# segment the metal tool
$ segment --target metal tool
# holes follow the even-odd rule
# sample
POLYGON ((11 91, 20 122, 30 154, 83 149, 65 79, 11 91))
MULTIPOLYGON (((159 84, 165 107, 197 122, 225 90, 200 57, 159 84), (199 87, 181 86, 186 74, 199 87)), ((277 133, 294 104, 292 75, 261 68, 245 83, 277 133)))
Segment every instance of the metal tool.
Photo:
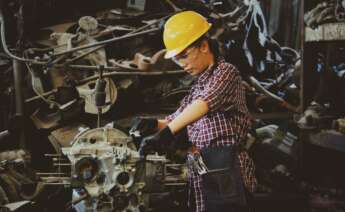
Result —
POLYGON ((189 152, 189 154, 187 156, 187 163, 189 167, 190 167, 200 175, 204 175, 204 174, 208 173, 208 169, 204 162, 202 157, 199 151, 192 151, 194 152, 189 152))
POLYGON ((102 108, 107 105, 106 104, 105 99, 106 101, 106 91, 105 93, 106 82, 103 77, 103 73, 104 67, 102 64, 100 67, 99 65, 99 77, 96 83, 95 91, 94 96, 95 100, 95 104, 98 109, 98 113, 97 126, 99 128, 101 124, 101 122, 102 108))

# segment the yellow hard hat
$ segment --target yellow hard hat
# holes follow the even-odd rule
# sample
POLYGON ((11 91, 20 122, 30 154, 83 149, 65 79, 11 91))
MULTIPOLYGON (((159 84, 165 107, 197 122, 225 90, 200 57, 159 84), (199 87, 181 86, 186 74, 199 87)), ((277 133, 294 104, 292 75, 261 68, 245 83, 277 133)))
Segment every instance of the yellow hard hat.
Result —
POLYGON ((203 35, 210 29, 211 25, 203 16, 196 12, 192 11, 185 11, 176 14, 169 18, 164 27, 163 38, 164 43, 166 47, 166 52, 165 57, 166 59, 174 57, 185 49, 191 44, 203 35))

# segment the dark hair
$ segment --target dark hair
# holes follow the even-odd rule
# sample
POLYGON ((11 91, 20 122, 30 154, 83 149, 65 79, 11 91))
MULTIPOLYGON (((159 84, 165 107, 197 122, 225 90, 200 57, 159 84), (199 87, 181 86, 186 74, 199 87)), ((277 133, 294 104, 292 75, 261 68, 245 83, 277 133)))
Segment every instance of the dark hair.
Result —
POLYGON ((210 37, 206 32, 206 34, 202 36, 195 41, 189 46, 192 47, 200 47, 203 41, 207 41, 209 46, 210 50, 216 59, 217 58, 221 55, 220 54, 219 45, 217 41, 214 39, 210 38, 210 37))

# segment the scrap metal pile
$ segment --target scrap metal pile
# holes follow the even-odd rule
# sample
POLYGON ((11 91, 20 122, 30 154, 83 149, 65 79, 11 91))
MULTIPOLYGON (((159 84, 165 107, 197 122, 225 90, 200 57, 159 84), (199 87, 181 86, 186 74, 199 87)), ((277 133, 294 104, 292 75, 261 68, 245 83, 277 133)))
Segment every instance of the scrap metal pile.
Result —
MULTIPOLYGON (((296 173, 298 158, 298 130, 290 115, 282 120, 270 114, 288 114, 300 112, 299 92, 300 56, 298 50, 282 46, 268 35, 265 18, 258 0, 244 1, 240 0, 216 1, 181 0, 143 1, 93 2, 78 2, 89 5, 89 10, 77 9, 77 2, 67 8, 62 2, 47 0, 43 3, 39 0, 19 1, 3 1, 0 13, 2 46, 5 52, 0 55, 1 78, 2 120, 1 126, 10 135, 2 139, 4 144, 19 139, 16 133, 25 129, 27 148, 31 150, 33 167, 38 171, 35 185, 31 182, 35 195, 31 198, 37 211, 46 209, 50 211, 69 210, 74 206, 80 210, 97 211, 141 211, 145 208, 160 211, 186 211, 185 185, 186 181, 184 159, 186 149, 176 149, 165 156, 149 155, 145 160, 139 157, 137 150, 138 143, 127 134, 131 118, 136 114, 165 115, 176 108, 180 100, 188 91, 194 80, 172 62, 163 58, 162 28, 168 17, 181 10, 195 10, 204 15, 213 25, 211 35, 218 43, 225 59, 237 66, 242 75, 250 111, 258 117, 246 146, 256 161, 260 192, 268 193, 277 191, 290 192, 309 191, 309 184, 301 189, 302 183, 297 180, 296 173), (13 103, 18 94, 14 92, 16 85, 11 82, 12 77, 25 89, 21 95, 24 99, 25 116, 14 116, 13 103), (61 193, 66 192, 72 196, 73 189, 73 198, 61 204, 54 203, 55 196, 69 196, 61 193), (20 77, 11 75, 18 66, 12 67, 11 58, 20 63, 20 77), (55 194, 42 195, 39 185, 49 190, 55 188, 55 194), (66 18, 48 14, 58 14, 65 9, 66 18), (157 202, 167 202, 163 206, 157 202), (43 161, 48 161, 43 167, 43 161)), ((186 138, 182 137, 180 143, 187 143, 186 138)), ((3 204, 25 198, 9 200, 3 204)))
POLYGON ((345 1, 343 0, 330 0, 326 1, 323 1, 307 12, 304 16, 304 20, 306 25, 314 29, 318 27, 318 26, 326 23, 343 22, 345 21, 345 1))

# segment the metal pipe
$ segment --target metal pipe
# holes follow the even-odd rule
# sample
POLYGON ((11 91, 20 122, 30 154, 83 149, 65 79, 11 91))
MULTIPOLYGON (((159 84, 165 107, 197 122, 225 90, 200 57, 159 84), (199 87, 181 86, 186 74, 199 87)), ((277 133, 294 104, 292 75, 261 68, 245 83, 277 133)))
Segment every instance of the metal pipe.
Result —
POLYGON ((45 182, 42 182, 43 185, 71 185, 71 183, 59 183, 61 182, 57 183, 51 183, 47 182, 49 183, 45 182))
MULTIPOLYGON (((41 97, 39 96, 35 96, 30 98, 29 98, 25 100, 25 103, 29 103, 36 100, 41 99, 41 97)), ((58 89, 55 89, 51 90, 47 92, 41 94, 41 96, 45 97, 50 95, 58 91, 56 90, 58 89)))
POLYGON ((117 41, 131 38, 142 35, 147 34, 153 32, 159 31, 161 29, 157 27, 152 29, 151 29, 140 32, 135 33, 131 34, 127 34, 123 36, 106 40, 95 43, 90 44, 73 48, 69 50, 64 51, 51 55, 54 56, 58 56, 75 52, 81 50, 94 47, 103 45, 117 41))
POLYGON ((92 53, 101 49, 105 47, 103 44, 102 46, 100 46, 90 50, 89 51, 84 53, 80 55, 75 57, 76 58, 69 59, 61 66, 64 66, 70 64, 83 58, 92 53))
POLYGON ((1 131, 0 134, 0 141, 5 138, 9 135, 9 131, 7 130, 3 131, 1 131))
POLYGON ((138 28, 133 31, 128 33, 128 35, 129 35, 142 30, 154 25, 161 22, 163 20, 171 16, 173 14, 168 14, 170 15, 167 15, 153 22, 138 28))
POLYGON ((15 60, 21 61, 22 62, 26 62, 43 65, 48 63, 45 62, 40 62, 36 60, 22 58, 12 54, 9 50, 6 43, 5 34, 5 23, 3 13, 0 7, 0 31, 1 41, 3 48, 4 52, 10 57, 15 60))
MULTIPOLYGON (((144 72, 138 71, 140 72, 131 72, 133 71, 127 72, 122 72, 116 71, 105 73, 103 75, 104 77, 117 76, 141 75, 142 76, 152 76, 163 75, 178 74, 185 73, 185 71, 183 70, 179 70, 175 71, 160 71, 144 72)), ((74 65, 70 65, 69 67, 73 69, 77 69, 92 70, 96 71, 98 68, 98 66, 94 66, 74 65)), ((79 85, 90 81, 94 80, 98 78, 98 75, 93 75, 95 76, 88 77, 84 79, 75 82, 79 85)), ((104 67, 104 70, 110 71, 115 70, 119 70, 119 68, 115 67, 104 67)))
POLYGON ((70 180, 71 178, 70 177, 66 177, 56 176, 57 177, 53 176, 48 176, 46 177, 40 177, 40 179, 45 180, 70 180))
POLYGON ((42 172, 37 172, 36 175, 66 175, 66 173, 52 173, 54 172, 50 173, 42 172))
POLYGON ((58 154, 44 154, 44 156, 49 157, 57 157, 62 156, 64 155, 58 154))
POLYGON ((19 131, 19 144, 21 148, 25 148, 25 141, 24 130, 23 126, 22 121, 21 121, 24 115, 24 103, 22 87, 22 76, 23 70, 22 72, 22 67, 23 63, 18 60, 14 59, 13 62, 13 75, 14 79, 15 97, 15 103, 16 111, 15 115, 20 121, 19 126, 20 124, 19 131))
POLYGON ((22 116, 24 115, 23 102, 23 95, 21 83, 22 83, 22 63, 17 60, 13 60, 13 67, 14 83, 15 93, 16 111, 16 116, 22 116))
POLYGON ((54 163, 53 166, 71 166, 71 163, 54 163))

